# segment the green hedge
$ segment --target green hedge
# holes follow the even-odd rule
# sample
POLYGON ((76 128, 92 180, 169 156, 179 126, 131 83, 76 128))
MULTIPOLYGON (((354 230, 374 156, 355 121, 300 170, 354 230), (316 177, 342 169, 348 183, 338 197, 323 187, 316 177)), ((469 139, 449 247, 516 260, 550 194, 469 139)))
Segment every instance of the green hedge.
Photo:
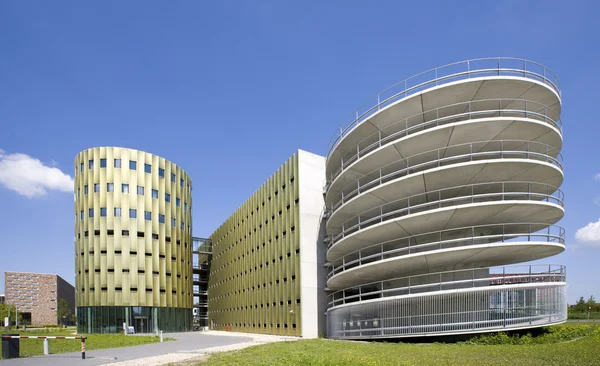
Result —
POLYGON ((543 344, 558 343, 593 335, 600 335, 600 327, 595 325, 581 324, 575 325, 565 325, 543 328, 540 334, 534 336, 530 333, 524 334, 511 334, 504 332, 482 335, 465 342, 466 344, 487 345, 512 345, 535 344, 543 344))

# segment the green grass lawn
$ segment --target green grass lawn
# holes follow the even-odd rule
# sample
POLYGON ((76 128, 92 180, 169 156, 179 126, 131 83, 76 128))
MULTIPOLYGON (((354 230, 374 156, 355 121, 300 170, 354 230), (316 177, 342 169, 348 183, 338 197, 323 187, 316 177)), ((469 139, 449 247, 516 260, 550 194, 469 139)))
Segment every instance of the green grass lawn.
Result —
POLYGON ((222 365, 370 365, 475 365, 479 366, 490 365, 558 365, 562 366, 577 365, 600 365, 600 326, 586 324, 582 325, 561 325, 548 328, 548 334, 536 337, 527 336, 519 337, 512 337, 505 334, 484 336, 469 341, 452 344, 418 344, 340 341, 323 339, 304 340, 289 342, 274 343, 211 356, 203 366, 222 365))
MULTIPOLYGON (((109 348, 132 346, 160 342, 159 337, 153 336, 130 336, 111 334, 94 334, 90 335, 86 335, 86 351, 109 348)), ((50 354, 81 351, 81 340, 71 340, 49 339, 50 354)), ((39 355, 43 355, 43 339, 20 339, 20 357, 27 357, 39 355)), ((45 336, 73 336, 73 330, 32 330, 30 331, 4 331, 1 333, 27 335, 32 336, 36 335, 45 336)), ((168 338, 164 340, 172 340, 168 338)))

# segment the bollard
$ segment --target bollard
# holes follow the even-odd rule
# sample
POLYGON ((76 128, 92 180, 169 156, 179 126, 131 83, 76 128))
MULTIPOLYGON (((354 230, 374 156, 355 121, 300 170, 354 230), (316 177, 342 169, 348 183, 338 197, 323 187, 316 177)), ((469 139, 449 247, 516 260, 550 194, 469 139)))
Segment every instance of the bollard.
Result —
POLYGON ((83 359, 87 358, 85 356, 85 337, 82 336, 81 341, 82 341, 81 345, 82 359, 83 359))
POLYGON ((163 340, 163 332, 161 329, 160 334, 160 341, 162 344, 163 340))
POLYGON ((49 340, 46 338, 45 338, 43 343, 44 355, 49 355, 49 340))

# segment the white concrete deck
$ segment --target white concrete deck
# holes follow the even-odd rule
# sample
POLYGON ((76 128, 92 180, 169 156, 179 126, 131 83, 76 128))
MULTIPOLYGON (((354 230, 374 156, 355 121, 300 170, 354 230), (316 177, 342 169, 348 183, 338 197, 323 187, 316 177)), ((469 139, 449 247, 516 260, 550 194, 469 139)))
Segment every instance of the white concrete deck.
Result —
POLYGON ((533 218, 538 222, 552 225, 561 219, 564 215, 564 210, 560 205, 546 202, 517 200, 511 201, 499 201, 472 203, 455 206, 445 207, 407 215, 372 225, 348 235, 337 241, 330 247, 327 253, 327 260, 332 261, 342 256, 359 249, 388 240, 427 232, 467 226, 522 222, 529 222, 533 218))
MULTIPOLYGON (((561 185, 563 180, 563 173, 557 166, 549 163, 528 159, 502 159, 498 158, 474 161, 439 167, 404 176, 379 185, 371 184, 372 188, 363 188, 360 194, 356 194, 334 210, 327 223, 327 229, 331 232, 345 221, 359 213, 367 210, 402 198, 446 188, 472 184, 502 182, 532 182, 545 183, 557 187, 561 185)), ((337 206, 342 198, 338 195, 336 200, 331 202, 337 206)), ((353 185, 349 188, 357 189, 353 185)))
MULTIPOLYGON (((561 132, 549 125, 535 120, 498 117, 470 120, 437 127, 426 130, 400 138, 372 151, 367 154, 361 155, 359 159, 344 167, 343 171, 331 182, 326 198, 326 205, 349 184, 378 168, 397 161, 404 160, 413 156, 437 149, 452 147, 457 145, 489 141, 512 140, 530 141, 551 146, 547 154, 555 158, 562 147, 562 137, 561 132)), ((485 151, 485 145, 479 144, 477 149, 472 152, 485 151)), ((340 169, 338 163, 336 169, 340 169)))
POLYGON ((366 283, 405 276, 470 268, 490 267, 502 265, 507 265, 539 259, 555 255, 564 251, 565 246, 559 243, 541 242, 503 242, 451 248, 418 253, 382 260, 366 264, 346 270, 335 275, 328 280, 327 287, 333 291, 366 283))

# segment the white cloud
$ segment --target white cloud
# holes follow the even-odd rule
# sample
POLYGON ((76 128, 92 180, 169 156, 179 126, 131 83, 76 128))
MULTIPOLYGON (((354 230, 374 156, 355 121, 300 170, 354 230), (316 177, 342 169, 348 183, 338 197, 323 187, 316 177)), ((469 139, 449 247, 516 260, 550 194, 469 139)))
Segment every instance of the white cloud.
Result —
POLYGON ((577 230, 575 237, 582 245, 592 247, 596 247, 600 248, 600 218, 598 221, 590 223, 584 227, 577 230))
POLYGON ((600 173, 599 173, 595 175, 594 178, 595 181, 600 181, 600 173))
POLYGON ((0 149, 0 185, 28 197, 42 196, 46 194, 48 190, 56 190, 66 192, 73 192, 74 181, 72 177, 64 173, 58 168, 44 165, 41 161, 25 154, 16 153, 12 154, 7 154, 4 150, 0 149))

